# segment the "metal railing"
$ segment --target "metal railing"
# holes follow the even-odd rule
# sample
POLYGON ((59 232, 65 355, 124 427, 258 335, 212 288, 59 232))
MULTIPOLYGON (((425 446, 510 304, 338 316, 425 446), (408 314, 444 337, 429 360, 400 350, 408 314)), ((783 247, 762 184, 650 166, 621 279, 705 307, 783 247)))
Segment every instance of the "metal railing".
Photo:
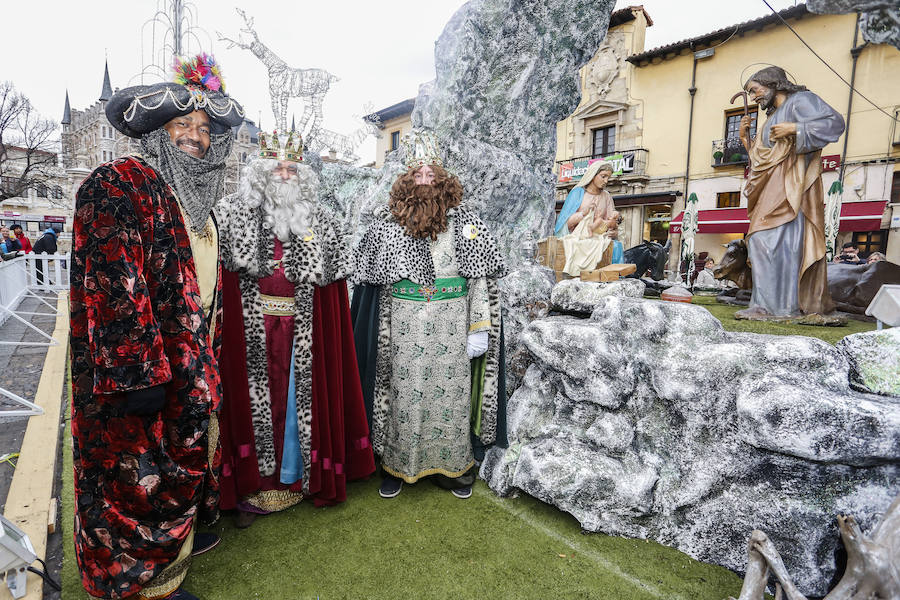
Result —
MULTIPOLYGON (((9 260, 0 262, 0 325, 12 318, 33 332, 38 334, 44 341, 26 341, 22 339, 10 340, 0 339, 0 345, 9 346, 38 346, 43 347, 58 346, 60 342, 31 323, 28 317, 57 315, 57 306, 49 302, 58 292, 69 288, 69 270, 70 258, 68 254, 40 254, 28 253, 9 260), (26 296, 36 299, 41 312, 18 310, 26 296)), ((0 387, 0 397, 21 407, 15 410, 1 410, 0 416, 6 417, 29 416, 43 413, 43 409, 32 402, 0 387)))
POLYGON ((731 137, 720 140, 714 140, 712 143, 711 166, 715 167, 747 164, 749 160, 748 152, 741 141, 739 137, 731 137))
MULTIPOLYGON (((69 266, 70 256, 66 254, 40 254, 28 253, 0 263, 0 326, 10 317, 15 318, 53 343, 26 344, 30 345, 55 345, 55 341, 21 317, 21 315, 56 315, 56 306, 47 301, 43 294, 50 294, 54 296, 60 291, 69 290, 69 266), (37 299, 53 312, 23 312, 17 310, 23 299, 30 296, 37 299)), ((0 339, 0 344, 6 344, 0 339)))
POLYGON ((25 268, 27 275, 27 284, 30 289, 37 292, 56 292, 69 289, 70 254, 39 254, 29 253, 20 258, 25 258, 25 268))

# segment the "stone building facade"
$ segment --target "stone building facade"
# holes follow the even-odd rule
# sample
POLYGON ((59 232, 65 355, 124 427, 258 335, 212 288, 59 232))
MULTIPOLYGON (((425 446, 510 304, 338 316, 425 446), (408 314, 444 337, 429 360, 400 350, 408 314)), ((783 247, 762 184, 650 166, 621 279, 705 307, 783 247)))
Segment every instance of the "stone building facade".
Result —
POLYGON ((412 130, 411 115, 415 105, 415 98, 410 98, 388 107, 374 112, 365 116, 364 120, 377 126, 380 134, 376 136, 376 152, 374 164, 375 169, 382 167, 388 154, 398 149, 404 136, 412 130))
POLYGON ((582 101, 569 118, 557 124, 556 190, 557 210, 561 207, 568 193, 578 182, 589 164, 597 160, 605 159, 613 162, 616 170, 607 187, 623 219, 619 232, 626 247, 637 245, 643 238, 665 243, 669 232, 662 226, 669 220, 673 205, 682 192, 674 177, 654 177, 648 167, 651 150, 643 143, 643 100, 634 97, 632 91, 635 67, 626 59, 644 50, 646 28, 654 25, 650 15, 639 5, 612 12, 606 39, 589 63, 579 71, 582 87, 582 101))

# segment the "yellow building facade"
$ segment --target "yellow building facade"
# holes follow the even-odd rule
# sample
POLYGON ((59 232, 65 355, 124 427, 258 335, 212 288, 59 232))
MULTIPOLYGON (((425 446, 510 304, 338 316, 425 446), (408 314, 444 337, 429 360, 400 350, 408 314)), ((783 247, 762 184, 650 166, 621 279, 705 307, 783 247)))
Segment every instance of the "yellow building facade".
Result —
MULTIPOLYGON (((677 243, 677 219, 687 198, 697 194, 701 230, 695 239, 695 253, 706 252, 718 262, 729 239, 742 238, 746 229, 746 199, 741 192, 745 182, 746 152, 736 139, 743 101, 730 102, 750 75, 771 63, 783 67, 796 82, 807 86, 843 115, 849 127, 837 142, 823 149, 825 192, 843 175, 842 213, 838 242, 855 241, 863 255, 876 250, 887 253, 889 260, 900 263, 900 124, 895 120, 900 113, 900 51, 891 46, 866 44, 856 32, 856 15, 815 15, 800 4, 778 13, 644 52, 642 31, 652 23, 640 7, 625 9, 636 16, 610 27, 608 39, 623 38, 629 51, 625 65, 620 65, 614 84, 621 86, 614 100, 628 106, 618 113, 616 151, 643 148, 644 160, 642 178, 625 173, 613 179, 610 191, 626 220, 624 246, 636 245, 642 239, 660 239, 663 230, 677 243), (781 19, 788 23, 829 65, 879 108, 855 94, 847 117, 851 90, 791 32, 781 19), (670 231, 669 218, 676 218, 670 231)), ((560 176, 561 167, 587 148, 577 140, 596 138, 594 122, 584 122, 585 133, 579 133, 579 115, 592 103, 589 76, 604 59, 603 48, 581 72, 584 94, 581 105, 569 119, 558 124, 557 186, 559 200, 569 188, 560 176)), ((766 119, 751 102, 750 111, 761 125, 766 119)))
POLYGON ((380 131, 380 135, 376 140, 376 154, 374 164, 375 168, 382 168, 387 154, 399 148, 402 138, 412 130, 411 116, 415 103, 415 99, 411 98, 365 116, 364 119, 377 125, 380 131))

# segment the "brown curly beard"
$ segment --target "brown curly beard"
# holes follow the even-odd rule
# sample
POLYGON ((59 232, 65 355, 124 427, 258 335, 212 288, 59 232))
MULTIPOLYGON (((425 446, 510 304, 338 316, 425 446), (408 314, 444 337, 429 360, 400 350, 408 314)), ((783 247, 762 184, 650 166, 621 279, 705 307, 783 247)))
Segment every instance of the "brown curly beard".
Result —
POLYGON ((409 236, 437 240, 437 235, 447 229, 447 214, 449 209, 460 205, 462 197, 462 187, 458 179, 437 165, 431 165, 435 177, 433 185, 416 185, 414 177, 415 168, 410 170, 395 181, 390 192, 389 208, 393 216, 405 229, 409 236))

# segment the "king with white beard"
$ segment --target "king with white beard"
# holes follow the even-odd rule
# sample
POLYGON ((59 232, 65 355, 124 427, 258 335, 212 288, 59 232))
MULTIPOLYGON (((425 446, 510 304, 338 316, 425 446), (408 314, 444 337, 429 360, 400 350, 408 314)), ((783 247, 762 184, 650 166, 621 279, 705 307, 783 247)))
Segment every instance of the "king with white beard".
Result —
POLYGON ((267 135, 261 132, 259 156, 246 164, 238 193, 225 198, 215 207, 223 264, 223 348, 220 362, 224 395, 220 418, 223 455, 220 508, 237 510, 237 526, 248 527, 258 515, 289 508, 308 495, 318 505, 334 504, 346 500, 346 481, 367 476, 375 470, 357 366, 347 294, 348 254, 340 228, 332 214, 318 202, 319 179, 309 166, 302 164, 302 142, 299 135, 267 135))

